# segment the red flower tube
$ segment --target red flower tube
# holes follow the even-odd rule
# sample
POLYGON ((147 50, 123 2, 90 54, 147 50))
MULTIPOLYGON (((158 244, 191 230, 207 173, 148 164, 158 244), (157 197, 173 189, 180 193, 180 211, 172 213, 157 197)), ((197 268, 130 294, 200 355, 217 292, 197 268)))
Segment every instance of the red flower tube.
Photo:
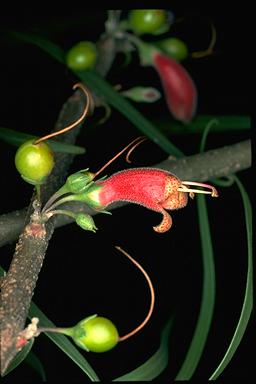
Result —
POLYGON ((176 119, 181 121, 187 123, 192 119, 195 113, 197 102, 197 92, 196 87, 191 77, 182 65, 173 59, 165 55, 158 51, 153 51, 152 58, 153 56, 153 64, 161 79, 161 81, 165 94, 167 104, 171 112, 176 119))
POLYGON ((147 208, 162 214, 163 216, 161 223, 153 228, 156 232, 163 233, 170 229, 172 222, 172 218, 165 209, 174 210, 180 208, 185 207, 187 203, 187 193, 177 190, 182 186, 182 182, 175 176, 169 172, 153 168, 136 168, 122 171, 116 173, 107 179, 100 181, 96 181, 92 187, 84 194, 83 199, 88 205, 98 210, 103 210, 112 203, 118 201, 125 201, 141 205, 147 208))

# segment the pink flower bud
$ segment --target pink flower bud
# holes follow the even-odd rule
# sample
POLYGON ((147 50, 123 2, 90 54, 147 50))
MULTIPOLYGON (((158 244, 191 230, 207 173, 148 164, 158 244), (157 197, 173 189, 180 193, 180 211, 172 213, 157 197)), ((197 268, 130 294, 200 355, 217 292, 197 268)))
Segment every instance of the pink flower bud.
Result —
POLYGON ((196 87, 191 77, 182 65, 175 60, 163 54, 157 50, 152 51, 153 59, 153 64, 161 79, 162 85, 165 93, 167 104, 171 112, 176 119, 181 121, 187 124, 192 119, 195 113, 197 102, 197 92, 196 87))

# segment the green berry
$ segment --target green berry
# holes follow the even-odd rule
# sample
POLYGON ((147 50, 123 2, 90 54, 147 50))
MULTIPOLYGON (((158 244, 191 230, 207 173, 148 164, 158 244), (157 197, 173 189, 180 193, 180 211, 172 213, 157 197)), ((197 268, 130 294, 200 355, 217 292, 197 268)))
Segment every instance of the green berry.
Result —
POLYGON ((53 153, 48 145, 42 142, 38 144, 34 144, 34 140, 29 140, 22 144, 18 149, 15 156, 15 165, 18 171, 25 180, 33 185, 42 184, 44 180, 51 172, 54 165, 54 158, 53 153))
POLYGON ((98 317, 97 315, 93 315, 81 321, 73 328, 72 333, 72 337, 75 343, 82 348, 88 351, 97 352, 105 352, 115 347, 118 342, 119 338, 118 332, 115 326, 111 321, 106 318, 102 317, 98 317))
POLYGON ((173 58, 178 61, 181 61, 188 57, 188 49, 186 44, 181 40, 177 38, 173 37, 158 42, 157 44, 165 53, 173 58))
POLYGON ((132 30, 137 34, 142 34, 149 33, 153 34, 156 33, 164 27, 167 23, 167 12, 161 9, 157 10, 158 9, 138 9, 134 10, 131 10, 129 14, 129 24, 132 30))
POLYGON ((89 41, 81 41, 72 47, 68 52, 66 56, 66 62, 68 67, 73 70, 84 70, 91 69, 94 67, 97 57, 97 52, 95 44, 89 41))

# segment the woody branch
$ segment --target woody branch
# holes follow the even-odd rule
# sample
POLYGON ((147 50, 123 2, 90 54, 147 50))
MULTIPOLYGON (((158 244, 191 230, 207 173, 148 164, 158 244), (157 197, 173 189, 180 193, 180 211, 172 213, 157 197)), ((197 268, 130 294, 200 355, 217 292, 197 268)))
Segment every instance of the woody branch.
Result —
MULTIPOLYGON (((176 175, 181 179, 197 180, 203 182, 219 177, 224 177, 237 172, 247 169, 251 166, 251 144, 249 139, 235 144, 207 151, 201 154, 197 154, 178 159, 168 158, 162 162, 151 166, 157 168, 166 170, 176 175)), ((22 229, 27 209, 24 209, 5 214, 0 217, 0 247, 15 240, 16 240, 22 229)), ((76 213, 82 212, 92 215, 99 214, 92 210, 83 203, 75 202, 63 204, 63 208, 72 210, 76 213)), ((59 215, 55 221, 55 227, 60 227, 70 223, 74 220, 67 216, 59 215)), ((119 202, 108 208, 110 210, 127 205, 125 202, 119 202)))

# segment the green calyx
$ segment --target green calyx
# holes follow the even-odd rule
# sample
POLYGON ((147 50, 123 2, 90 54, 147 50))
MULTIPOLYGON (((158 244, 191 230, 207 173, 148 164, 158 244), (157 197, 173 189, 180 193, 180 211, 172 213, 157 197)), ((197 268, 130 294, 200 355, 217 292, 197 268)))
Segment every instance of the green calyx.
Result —
POLYGON ((65 184, 57 191, 52 196, 48 201, 45 207, 48 211, 52 207, 56 207, 65 202, 74 200, 83 201, 83 196, 84 192, 90 188, 94 184, 93 180, 94 174, 90 172, 87 172, 89 168, 82 170, 70 175, 66 180, 65 184), (68 194, 70 196, 61 197, 68 194))
POLYGON ((98 193, 103 186, 98 185, 95 183, 93 183, 90 187, 83 192, 78 194, 75 194, 70 197, 70 200, 77 201, 85 202, 87 205, 94 209, 99 210, 103 209, 104 208, 100 202, 99 200, 98 193))
POLYGON ((117 342, 118 344, 119 337, 117 329, 111 321, 106 318, 95 315, 82 319, 76 326, 72 328, 72 332, 71 336, 77 345, 85 350, 99 353, 108 351, 116 346, 117 342))
POLYGON ((78 194, 82 193, 86 190, 92 185, 92 181, 94 177, 94 174, 90 172, 87 172, 89 168, 82 170, 71 175, 67 178, 65 186, 66 186, 67 192, 78 194))

